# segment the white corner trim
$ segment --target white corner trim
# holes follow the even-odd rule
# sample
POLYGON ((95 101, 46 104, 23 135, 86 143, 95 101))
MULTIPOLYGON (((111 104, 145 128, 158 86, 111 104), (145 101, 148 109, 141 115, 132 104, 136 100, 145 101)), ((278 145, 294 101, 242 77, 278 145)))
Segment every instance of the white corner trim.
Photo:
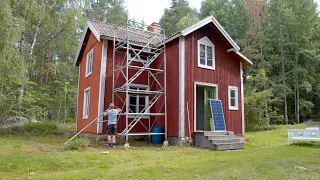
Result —
POLYGON ((185 112, 185 38, 183 37, 179 37, 179 136, 180 138, 184 138, 185 136, 185 116, 184 118, 185 112))
POLYGON ((241 111, 242 119, 242 134, 244 137, 245 131, 245 122, 244 107, 244 93, 243 78, 243 66, 241 61, 240 63, 240 71, 241 87, 241 109, 242 113, 241 111))
POLYGON ((245 56, 238 51, 237 51, 233 48, 229 48, 228 50, 227 48, 227 52, 234 52, 247 62, 252 65, 253 65, 253 62, 245 56))
POLYGON ((77 110, 76 115, 76 132, 78 132, 78 121, 79 115, 78 117, 79 109, 79 92, 80 78, 80 65, 78 68, 78 80, 77 95, 77 105, 76 103, 77 107, 77 108, 76 112, 77 110))
POLYGON ((94 35, 99 42, 100 40, 100 34, 98 32, 92 25, 88 20, 86 23, 86 25, 80 39, 80 41, 76 54, 74 61, 73 66, 76 66, 76 63, 79 57, 80 52, 85 38, 86 34, 89 28, 94 35))
POLYGON ((185 36, 204 26, 211 22, 213 23, 224 36, 233 47, 238 51, 240 50, 240 48, 230 36, 225 30, 221 24, 212 16, 210 16, 206 18, 191 26, 181 31, 181 33, 184 37, 185 36))
MULTIPOLYGON (((104 105, 105 87, 106 72, 107 58, 107 54, 108 44, 108 40, 102 40, 102 46, 101 63, 100 77, 99 92, 99 97, 98 112, 98 116, 103 113, 104 109, 104 105)), ((103 127, 103 123, 97 123, 97 134, 101 134, 102 132, 103 127)), ((103 121, 103 116, 99 118, 99 121, 103 121)))
POLYGON ((203 68, 213 70, 215 70, 215 47, 213 43, 211 41, 207 36, 205 36, 203 37, 197 41, 197 47, 198 57, 197 62, 198 60, 198 66, 199 68, 203 68), (212 48, 212 66, 204 65, 200 64, 200 44, 205 45, 205 63, 207 63, 207 46, 211 46, 212 48))
POLYGON ((231 110, 239 110, 239 101, 238 103, 239 99, 238 94, 239 93, 238 91, 238 87, 234 86, 228 86, 228 109, 231 110), (230 96, 231 98, 231 94, 230 92, 231 90, 235 90, 236 91, 235 96, 236 102, 235 100, 236 105, 235 106, 231 106, 231 100, 230 96))
POLYGON ((88 88, 84 89, 83 93, 84 93, 83 109, 83 119, 88 119, 88 118, 90 115, 90 103, 91 99, 90 101, 91 97, 91 92, 90 87, 86 87, 88 88), (86 91, 89 90, 89 109, 88 116, 85 116, 85 99, 86 101, 85 91, 86 91))
POLYGON ((219 92, 218 88, 218 84, 206 83, 204 82, 194 81, 194 99, 193 97, 194 101, 194 122, 193 120, 194 126, 194 132, 201 132, 201 130, 197 130, 196 123, 196 106, 197 108, 196 99, 196 89, 197 85, 202 86, 204 86, 215 87, 215 89, 216 93, 215 91, 216 97, 214 98, 218 100, 219 99, 218 96, 219 98, 218 92, 219 92))

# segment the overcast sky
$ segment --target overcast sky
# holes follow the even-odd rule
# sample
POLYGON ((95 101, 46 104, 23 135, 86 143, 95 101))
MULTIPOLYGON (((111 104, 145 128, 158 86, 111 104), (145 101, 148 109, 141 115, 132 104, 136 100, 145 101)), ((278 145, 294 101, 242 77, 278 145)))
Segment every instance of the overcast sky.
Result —
MULTIPOLYGON (((135 18, 137 22, 138 21, 144 20, 146 24, 150 24, 153 22, 158 22, 162 15, 165 8, 169 8, 171 3, 171 0, 125 0, 125 5, 127 8, 129 12, 130 18, 135 18)), ((192 8, 200 9, 201 1, 203 0, 189 0, 189 3, 192 8)), ((319 4, 320 4, 320 0, 314 0, 319 4)), ((318 6, 318 10, 320 11, 320 9, 318 6)))

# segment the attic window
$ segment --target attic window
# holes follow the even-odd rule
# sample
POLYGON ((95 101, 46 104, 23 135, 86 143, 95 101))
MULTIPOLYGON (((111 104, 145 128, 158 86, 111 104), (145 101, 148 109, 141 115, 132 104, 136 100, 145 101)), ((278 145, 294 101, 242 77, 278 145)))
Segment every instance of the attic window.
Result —
POLYGON ((214 48, 214 44, 210 41, 208 37, 204 37, 198 40, 198 67, 203 68, 214 70, 215 68, 215 61, 214 48))

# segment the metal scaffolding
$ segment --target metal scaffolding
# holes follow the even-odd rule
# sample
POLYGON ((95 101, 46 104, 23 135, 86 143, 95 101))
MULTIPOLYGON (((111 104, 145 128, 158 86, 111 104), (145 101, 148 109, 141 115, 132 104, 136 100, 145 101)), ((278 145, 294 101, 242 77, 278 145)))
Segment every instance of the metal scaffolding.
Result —
POLYGON ((122 111, 120 114, 120 121, 125 118, 125 129, 118 135, 122 135, 126 137, 125 149, 129 147, 128 136, 139 135, 148 135, 165 134, 165 140, 164 145, 168 145, 167 136, 167 120, 166 89, 166 66, 165 31, 158 26, 146 26, 140 23, 131 21, 127 19, 113 29, 113 66, 112 101, 114 102, 118 99, 122 104, 122 111), (133 112, 130 107, 130 97, 137 97, 139 96, 148 97, 148 102, 142 109, 138 108, 138 112, 133 112), (142 89, 133 88, 134 82, 140 78, 142 78, 142 73, 145 77, 146 73, 148 79, 145 83, 146 88, 142 89), (164 120, 164 133, 153 133, 152 129, 157 120, 160 119, 164 120), (130 131, 139 123, 145 128, 145 132, 134 133, 130 131), (147 123, 140 120, 148 117, 147 123), (154 106, 157 104, 157 106, 162 105, 158 109, 154 106), (130 117, 133 121, 129 122, 130 117), (164 116, 164 118, 159 118, 160 116, 164 116), (123 54, 123 57, 118 54, 123 54))

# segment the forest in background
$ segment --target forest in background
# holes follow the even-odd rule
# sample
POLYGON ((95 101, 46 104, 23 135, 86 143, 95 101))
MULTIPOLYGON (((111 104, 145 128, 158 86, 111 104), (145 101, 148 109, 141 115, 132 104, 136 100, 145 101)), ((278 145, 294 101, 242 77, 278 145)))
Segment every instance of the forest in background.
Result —
MULTIPOLYGON (((167 36, 185 28, 210 15, 214 16, 238 44, 246 56, 253 61, 254 65, 246 68, 244 77, 245 97, 245 116, 247 130, 253 130, 268 127, 273 124, 299 123, 311 119, 320 120, 320 21, 316 2, 311 0, 202 0, 200 10, 191 8, 187 0, 172 0, 171 7, 165 9, 164 13, 159 22, 166 32, 167 36)), ((43 121, 47 120, 61 122, 67 119, 75 119, 77 96, 78 72, 77 67, 72 66, 75 55, 85 23, 88 18, 96 19, 110 23, 119 24, 128 14, 123 0, 0 0, 0 62, 0 120, 12 116, 23 116, 32 119, 43 121)))

